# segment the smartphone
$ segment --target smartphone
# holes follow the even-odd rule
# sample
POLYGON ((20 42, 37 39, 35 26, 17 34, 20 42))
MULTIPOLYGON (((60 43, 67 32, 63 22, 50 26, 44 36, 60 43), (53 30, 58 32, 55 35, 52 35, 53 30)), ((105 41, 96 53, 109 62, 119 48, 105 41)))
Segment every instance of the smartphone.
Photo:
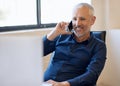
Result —
POLYGON ((71 32, 73 28, 73 25, 71 20, 68 26, 68 31, 70 31, 71 32))

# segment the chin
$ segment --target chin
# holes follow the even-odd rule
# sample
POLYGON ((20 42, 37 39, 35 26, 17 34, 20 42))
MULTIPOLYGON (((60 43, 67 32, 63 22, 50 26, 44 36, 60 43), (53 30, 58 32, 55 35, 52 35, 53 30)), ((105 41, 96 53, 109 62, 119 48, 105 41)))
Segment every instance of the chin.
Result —
POLYGON ((83 34, 78 34, 77 37, 81 37, 85 35, 83 34))
POLYGON ((74 30, 74 34, 78 37, 81 37, 85 35, 85 33, 76 33, 74 30))

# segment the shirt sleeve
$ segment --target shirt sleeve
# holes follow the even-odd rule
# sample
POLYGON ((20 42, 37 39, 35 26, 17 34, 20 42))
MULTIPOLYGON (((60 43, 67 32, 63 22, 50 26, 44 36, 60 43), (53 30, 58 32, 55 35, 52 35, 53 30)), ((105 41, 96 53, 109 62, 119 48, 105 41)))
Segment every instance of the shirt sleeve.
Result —
POLYGON ((103 43, 102 43, 98 45, 97 46, 94 51, 93 55, 89 64, 87 68, 86 67, 86 72, 83 74, 79 76, 69 80, 67 81, 69 82, 71 86, 94 86, 95 85, 98 78, 100 74, 104 67, 106 59, 106 45, 103 43))
POLYGON ((44 56, 54 51, 55 49, 55 45, 56 41, 55 40, 53 41, 48 40, 46 35, 45 37, 44 35, 43 40, 43 52, 44 56))

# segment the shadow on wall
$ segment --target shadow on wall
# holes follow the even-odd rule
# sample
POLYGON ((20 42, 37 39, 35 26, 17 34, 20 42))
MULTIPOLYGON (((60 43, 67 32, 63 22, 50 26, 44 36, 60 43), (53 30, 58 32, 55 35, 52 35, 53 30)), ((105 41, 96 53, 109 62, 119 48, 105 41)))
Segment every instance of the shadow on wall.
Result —
POLYGON ((120 71, 120 61, 119 63, 120 59, 120 47, 119 49, 120 41, 120 31, 119 29, 117 30, 108 30, 106 33, 106 38, 107 52, 107 58, 106 63, 104 69, 99 78, 97 84, 97 86, 120 86, 120 73, 119 75, 120 71))

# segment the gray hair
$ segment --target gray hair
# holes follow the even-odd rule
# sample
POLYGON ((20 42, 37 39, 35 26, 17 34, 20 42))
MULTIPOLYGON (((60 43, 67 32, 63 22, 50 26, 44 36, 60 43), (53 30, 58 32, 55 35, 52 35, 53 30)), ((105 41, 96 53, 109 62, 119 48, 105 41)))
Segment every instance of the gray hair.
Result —
POLYGON ((82 7, 87 7, 89 10, 90 15, 94 15, 94 10, 93 6, 87 3, 80 3, 76 5, 74 9, 82 7))

